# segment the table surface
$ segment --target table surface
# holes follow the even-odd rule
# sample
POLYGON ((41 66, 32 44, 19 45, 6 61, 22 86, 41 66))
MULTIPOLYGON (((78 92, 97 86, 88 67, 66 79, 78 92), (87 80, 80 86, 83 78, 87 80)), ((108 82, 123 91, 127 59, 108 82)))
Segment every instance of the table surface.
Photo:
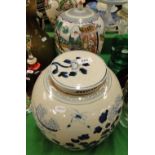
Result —
MULTIPOLYGON (((26 154, 29 155, 73 155, 71 154, 78 155, 123 155, 127 155, 128 153, 128 130, 129 129, 122 127, 120 123, 118 125, 112 134, 105 140, 99 145, 94 148, 91 148, 87 150, 83 151, 73 152, 63 148, 53 143, 46 138, 45 137, 40 131, 36 125, 32 114, 28 114, 26 118, 26 154)), ((107 63, 109 61, 110 55, 108 54, 101 55, 101 56, 105 61, 107 63)))

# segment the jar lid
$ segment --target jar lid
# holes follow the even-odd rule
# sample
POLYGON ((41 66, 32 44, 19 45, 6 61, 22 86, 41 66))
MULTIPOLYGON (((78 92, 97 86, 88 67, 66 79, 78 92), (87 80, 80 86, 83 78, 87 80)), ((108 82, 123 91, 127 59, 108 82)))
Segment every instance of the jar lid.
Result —
POLYGON ((90 22, 98 19, 99 15, 95 13, 96 12, 91 9, 87 7, 81 7, 83 6, 76 8, 72 8, 66 11, 61 14, 60 15, 61 18, 67 21, 75 23, 81 23, 90 22))
POLYGON ((69 51, 62 54, 57 57, 52 61, 50 69, 50 76, 52 80, 54 85, 59 89, 66 93, 73 94, 87 94, 92 92, 101 86, 104 82, 106 78, 107 68, 102 58, 101 58, 95 54, 87 51, 77 50, 75 51, 69 51))

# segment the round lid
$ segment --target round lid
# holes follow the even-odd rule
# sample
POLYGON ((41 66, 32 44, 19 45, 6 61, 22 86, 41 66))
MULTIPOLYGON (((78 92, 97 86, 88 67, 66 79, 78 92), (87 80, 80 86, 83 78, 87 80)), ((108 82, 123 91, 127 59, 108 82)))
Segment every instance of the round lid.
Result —
POLYGON ((84 8, 82 4, 80 6, 79 4, 77 8, 72 8, 66 11, 61 14, 60 13, 60 17, 61 17, 65 20, 71 22, 77 23, 78 21, 78 23, 89 22, 93 21, 98 19, 99 15, 97 14, 91 9, 87 7, 84 8))
POLYGON ((103 84, 106 77, 107 68, 106 65, 102 59, 98 56, 97 55, 87 51, 78 50, 76 51, 72 51, 66 52, 60 55, 53 60, 51 64, 50 72, 50 76, 55 86, 60 89, 64 92, 72 94, 83 94, 90 93, 98 88, 103 84))

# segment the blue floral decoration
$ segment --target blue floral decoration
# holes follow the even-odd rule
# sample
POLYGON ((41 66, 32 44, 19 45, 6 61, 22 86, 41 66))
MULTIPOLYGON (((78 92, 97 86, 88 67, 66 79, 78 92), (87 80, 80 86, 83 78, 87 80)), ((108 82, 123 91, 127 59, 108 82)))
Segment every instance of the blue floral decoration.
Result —
POLYGON ((58 123, 52 118, 48 119, 50 120, 45 120, 44 117, 46 115, 46 111, 45 108, 43 108, 41 104, 37 106, 36 109, 36 115, 39 122, 42 126, 48 130, 55 132, 58 132, 56 131, 60 130, 58 123))
MULTIPOLYGON (((62 77, 67 78, 71 76, 72 76, 72 77, 77 75, 78 73, 79 72, 80 72, 85 75, 87 74, 87 69, 85 68, 91 65, 87 62, 85 62, 81 63, 81 66, 77 69, 79 70, 73 70, 73 68, 70 72, 64 71, 59 72, 59 67, 66 68, 72 68, 73 61, 69 59, 65 59, 63 62, 66 64, 64 65, 58 62, 52 62, 52 64, 50 64, 55 66, 55 68, 52 72, 52 74, 56 74, 59 76, 57 77, 62 77)), ((80 60, 82 58, 80 57, 76 57, 76 60, 80 60)))

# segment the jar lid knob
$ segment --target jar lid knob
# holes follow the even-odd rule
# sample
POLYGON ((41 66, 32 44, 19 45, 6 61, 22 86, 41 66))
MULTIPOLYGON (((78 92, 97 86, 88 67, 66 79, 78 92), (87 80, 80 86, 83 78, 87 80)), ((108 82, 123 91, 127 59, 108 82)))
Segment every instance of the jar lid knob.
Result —
POLYGON ((79 0, 78 3, 78 9, 81 10, 83 9, 83 5, 85 2, 85 0, 79 0))

